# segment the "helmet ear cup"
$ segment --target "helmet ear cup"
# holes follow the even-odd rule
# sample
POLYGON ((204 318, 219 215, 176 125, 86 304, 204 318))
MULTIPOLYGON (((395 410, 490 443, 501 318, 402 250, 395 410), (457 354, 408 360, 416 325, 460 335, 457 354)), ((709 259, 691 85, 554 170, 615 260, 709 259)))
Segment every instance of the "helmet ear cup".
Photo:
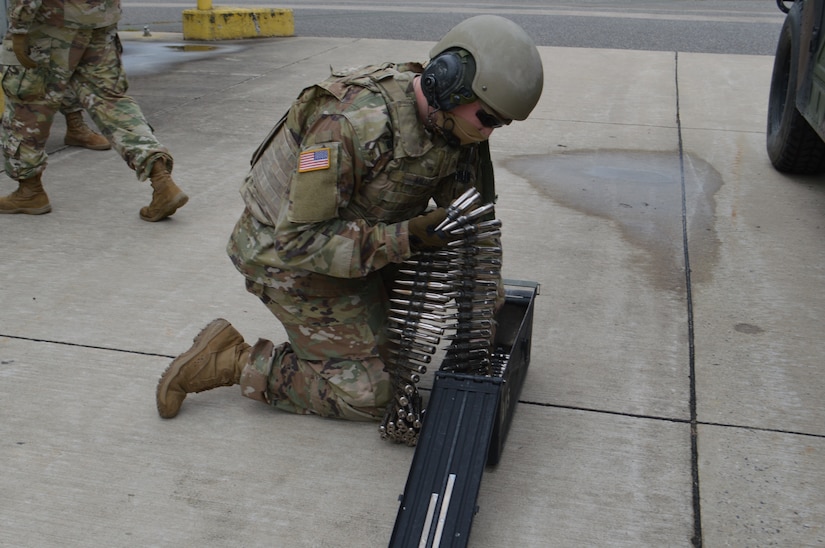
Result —
POLYGON ((539 101, 543 88, 543 62, 535 44, 528 34, 516 23, 503 17, 485 14, 467 18, 454 27, 430 50, 429 57, 433 59, 446 52, 453 51, 469 55, 475 65, 472 79, 467 85, 483 103, 506 119, 525 120, 539 101))
POLYGON ((430 105, 440 110, 448 111, 462 104, 470 103, 476 99, 471 87, 472 82, 475 72, 475 62, 469 54, 461 55, 458 51, 452 50, 438 55, 430 61, 422 74, 421 80, 423 92, 430 105))

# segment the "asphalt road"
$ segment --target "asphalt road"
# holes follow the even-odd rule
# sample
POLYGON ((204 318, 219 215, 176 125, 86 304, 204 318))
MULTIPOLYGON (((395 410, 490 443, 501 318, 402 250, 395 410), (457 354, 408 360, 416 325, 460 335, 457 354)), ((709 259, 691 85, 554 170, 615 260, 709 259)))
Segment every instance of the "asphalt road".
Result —
MULTIPOLYGON (((445 2, 415 0, 397 3, 350 0, 306 0, 282 3, 263 0, 216 0, 213 5, 252 7, 260 6, 290 8, 294 11, 296 35, 301 36, 372 38, 435 41, 459 21, 471 15, 482 13, 494 13, 510 18, 519 24, 542 46, 551 46, 686 52, 773 55, 778 34, 784 17, 772 0, 675 0, 663 1, 629 0, 560 2, 531 0, 509 3, 499 1, 445 2)), ((196 0, 185 2, 155 2, 139 0, 124 0, 123 30, 138 30, 147 25, 151 31, 181 32, 182 10, 196 8, 196 0)))

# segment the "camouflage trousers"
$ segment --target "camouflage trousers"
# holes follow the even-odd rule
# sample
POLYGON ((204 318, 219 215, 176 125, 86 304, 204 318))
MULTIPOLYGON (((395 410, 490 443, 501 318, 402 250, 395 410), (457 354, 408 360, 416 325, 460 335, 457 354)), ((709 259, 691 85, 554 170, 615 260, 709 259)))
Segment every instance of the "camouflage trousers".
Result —
POLYGON ((278 346, 262 338, 252 347, 248 364, 242 373, 240 382, 243 395, 269 404, 285 411, 354 420, 380 420, 393 395, 389 375, 384 369, 385 324, 389 303, 382 274, 378 273, 359 279, 341 279, 304 271, 287 271, 261 265, 240 264, 247 257, 256 255, 243 247, 255 238, 248 238, 248 232, 254 225, 246 214, 236 226, 227 248, 232 261, 246 277, 247 290, 258 297, 280 321, 286 330, 288 341, 278 346), (250 273, 258 267, 265 277, 250 273))
POLYGON ((7 175, 18 180, 28 178, 43 172, 47 163, 45 148, 55 114, 66 99, 69 103, 75 97, 141 181, 147 179, 156 160, 161 159, 172 169, 172 159, 168 151, 155 137, 138 104, 126 94, 128 83, 121 61, 121 48, 116 26, 98 29, 72 29, 33 25, 28 34, 30 57, 39 65, 31 70, 19 64, 13 52, 10 38, 4 40, 2 54, 2 86, 6 96, 1 133, 7 175))
POLYGON ((60 112, 64 114, 68 114, 85 110, 71 88, 70 86, 66 91, 66 92, 62 101, 61 100, 60 112))

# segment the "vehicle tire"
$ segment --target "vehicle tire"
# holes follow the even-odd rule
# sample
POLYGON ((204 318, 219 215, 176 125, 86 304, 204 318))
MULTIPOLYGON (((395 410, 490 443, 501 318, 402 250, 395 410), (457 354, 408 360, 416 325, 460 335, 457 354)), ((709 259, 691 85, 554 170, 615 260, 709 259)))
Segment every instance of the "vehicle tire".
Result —
POLYGON ((825 170, 825 143, 802 116, 796 107, 796 94, 800 45, 801 20, 800 5, 795 3, 786 17, 780 34, 775 57, 768 104, 767 129, 767 152, 773 166, 779 171, 791 174, 816 174, 825 170))

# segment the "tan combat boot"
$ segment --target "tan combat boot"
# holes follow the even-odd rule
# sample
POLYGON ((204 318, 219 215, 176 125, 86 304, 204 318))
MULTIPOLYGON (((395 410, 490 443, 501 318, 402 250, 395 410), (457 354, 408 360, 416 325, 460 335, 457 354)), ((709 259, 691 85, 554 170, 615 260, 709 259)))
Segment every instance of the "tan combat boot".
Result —
POLYGON ((20 213, 34 215, 49 213, 51 209, 48 197, 42 186, 40 173, 36 176, 18 181, 19 188, 6 197, 0 197, 0 214, 11 214, 20 213))
POLYGON ((172 418, 177 415, 187 393, 194 393, 239 383, 241 373, 248 360, 250 346, 244 342, 242 335, 223 319, 216 319, 209 324, 195 337, 193 346, 174 360, 162 375, 157 386, 157 409, 162 418, 172 418))
POLYGON ((81 111, 79 111, 65 114, 67 129, 64 141, 65 145, 81 147, 93 150, 109 150, 112 146, 105 137, 89 128, 85 122, 81 111))
POLYGON ((153 164, 150 177, 153 190, 152 202, 147 206, 140 209, 140 219, 151 222, 155 222, 170 216, 179 208, 188 203, 188 197, 173 181, 170 174, 162 160, 156 160, 153 164))

